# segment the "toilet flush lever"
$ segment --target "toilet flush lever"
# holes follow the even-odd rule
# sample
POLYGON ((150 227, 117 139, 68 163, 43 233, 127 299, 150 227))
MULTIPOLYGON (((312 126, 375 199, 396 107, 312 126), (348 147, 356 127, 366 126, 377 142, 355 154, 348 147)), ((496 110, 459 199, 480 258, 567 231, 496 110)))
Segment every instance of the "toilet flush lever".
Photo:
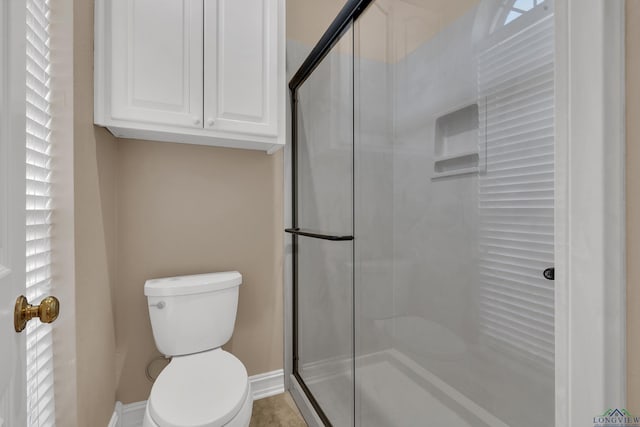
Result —
POLYGON ((165 306, 166 305, 164 301, 161 301, 155 304, 151 304, 148 306, 153 307, 157 307, 159 309, 163 309, 165 306))

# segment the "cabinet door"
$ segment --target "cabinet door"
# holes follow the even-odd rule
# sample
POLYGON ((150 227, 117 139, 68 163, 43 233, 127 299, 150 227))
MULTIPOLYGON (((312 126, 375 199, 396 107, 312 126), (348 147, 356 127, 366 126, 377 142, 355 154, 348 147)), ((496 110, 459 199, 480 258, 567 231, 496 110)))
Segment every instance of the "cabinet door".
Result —
POLYGON ((196 128, 202 128, 203 58, 203 0, 113 0, 111 13, 112 99, 112 115, 114 119, 196 128))
POLYGON ((264 135, 277 135, 278 43, 278 0, 205 0, 205 35, 204 44, 205 54, 204 81, 205 129, 264 135))

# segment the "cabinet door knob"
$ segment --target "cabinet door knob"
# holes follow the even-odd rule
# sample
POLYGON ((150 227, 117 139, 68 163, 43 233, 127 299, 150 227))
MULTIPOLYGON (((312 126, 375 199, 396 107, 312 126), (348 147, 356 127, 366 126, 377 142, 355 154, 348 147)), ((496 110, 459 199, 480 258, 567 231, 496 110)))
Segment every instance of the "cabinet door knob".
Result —
POLYGON ((213 119, 208 119, 207 123, 209 127, 210 126, 213 126, 215 124, 215 120, 213 119))
POLYGON ((194 117, 193 122, 196 126, 197 125, 201 123, 201 119, 197 117, 194 117))

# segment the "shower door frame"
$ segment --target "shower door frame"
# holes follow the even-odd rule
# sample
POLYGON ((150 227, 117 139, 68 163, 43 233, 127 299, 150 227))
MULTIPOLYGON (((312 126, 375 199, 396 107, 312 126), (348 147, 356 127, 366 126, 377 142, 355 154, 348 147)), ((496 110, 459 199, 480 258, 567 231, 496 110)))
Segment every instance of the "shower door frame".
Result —
MULTIPOLYGON (((556 394, 555 417, 557 427, 575 427, 589 425, 594 417, 609 407, 626 407, 626 303, 625 242, 624 27, 624 0, 555 0, 556 71, 555 242, 556 291, 555 296, 555 360, 556 394)), ((285 191, 285 223, 290 225, 289 232, 298 227, 296 213, 296 150, 297 90, 328 53, 347 27, 351 26, 373 0, 349 0, 290 81, 291 141, 285 151, 285 184, 292 192, 285 191)), ((296 253, 297 237, 294 233, 284 244, 291 249, 285 252, 285 386, 291 393, 310 426, 328 425, 326 417, 297 374, 293 355, 297 344, 296 305, 296 253)))
POLYGON ((297 90, 313 72, 348 29, 352 27, 358 17, 373 0, 349 0, 289 82, 291 140, 289 161, 287 165, 290 169, 284 173, 290 184, 290 200, 285 199, 285 212, 291 212, 290 225, 285 231, 291 234, 291 257, 285 260, 285 271, 291 271, 291 276, 285 278, 285 312, 292 317, 285 316, 285 388, 290 391, 308 424, 328 427, 331 423, 298 372, 297 305, 296 301, 298 264, 297 259, 297 240, 299 235, 319 239, 334 241, 354 241, 353 235, 335 236, 319 234, 310 230, 299 230, 298 225, 297 194, 298 190, 297 183, 297 90))

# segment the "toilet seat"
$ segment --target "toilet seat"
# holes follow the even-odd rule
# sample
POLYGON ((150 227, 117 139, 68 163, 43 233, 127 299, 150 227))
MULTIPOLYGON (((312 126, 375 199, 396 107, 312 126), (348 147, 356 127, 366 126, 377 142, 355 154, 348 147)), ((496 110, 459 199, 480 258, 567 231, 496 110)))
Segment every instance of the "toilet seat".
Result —
POLYGON ((152 388, 148 403, 148 411, 154 422, 160 427, 219 427, 229 423, 243 407, 249 392, 249 383, 246 369, 237 358, 221 349, 217 349, 197 354, 174 357, 168 366, 161 372, 152 388))

